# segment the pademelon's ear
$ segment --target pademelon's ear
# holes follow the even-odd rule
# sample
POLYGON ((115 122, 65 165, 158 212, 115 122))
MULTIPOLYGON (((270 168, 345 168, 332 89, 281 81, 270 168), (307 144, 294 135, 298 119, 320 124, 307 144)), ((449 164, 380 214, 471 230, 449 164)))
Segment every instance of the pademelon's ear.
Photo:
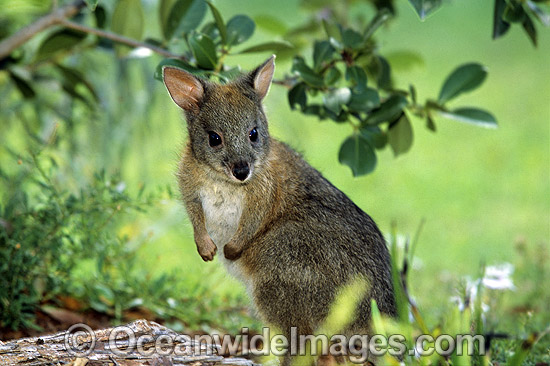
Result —
POLYGON ((273 55, 261 65, 253 71, 252 71, 251 75, 253 76, 253 86, 261 100, 266 96, 269 90, 272 80, 274 72, 275 64, 275 55, 273 55))
POLYGON ((183 109, 188 112, 198 113, 199 109, 199 104, 204 95, 204 91, 202 83, 193 75, 181 69, 167 66, 162 68, 163 80, 165 85, 171 97, 175 103, 183 109))

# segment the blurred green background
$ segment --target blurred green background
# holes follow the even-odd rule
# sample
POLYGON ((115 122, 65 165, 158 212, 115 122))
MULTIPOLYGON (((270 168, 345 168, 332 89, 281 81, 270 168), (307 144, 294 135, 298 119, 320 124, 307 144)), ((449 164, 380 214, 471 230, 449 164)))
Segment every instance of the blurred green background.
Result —
MULTIPOLYGON (((519 263, 517 245, 527 245, 536 257, 548 256, 550 235, 550 32, 539 25, 539 46, 535 50, 521 29, 513 27, 503 39, 491 40, 493 5, 489 1, 465 0, 458 2, 445 2, 439 10, 422 23, 407 1, 396 2, 399 16, 376 34, 381 53, 389 59, 393 68, 396 88, 407 89, 409 84, 415 84, 420 99, 436 98, 443 80, 457 65, 474 61, 487 65, 490 74, 482 87, 472 93, 460 96, 454 104, 462 106, 475 105, 494 112, 500 127, 494 131, 437 117, 437 133, 426 130, 423 120, 413 118, 414 143, 410 152, 395 159, 388 146, 381 154, 374 174, 353 179, 350 169, 338 163, 338 151, 342 141, 350 134, 351 128, 304 115, 289 108, 286 88, 273 85, 265 103, 272 135, 286 142, 303 154, 308 161, 373 217, 383 232, 388 233, 393 221, 402 235, 413 235, 424 219, 411 279, 412 293, 431 321, 447 306, 461 277, 477 275, 481 264, 519 263), (403 51, 420 55, 421 61, 410 63, 410 57, 402 58, 403 51)), ((176 171, 179 152, 186 138, 185 120, 161 83, 153 78, 155 67, 162 58, 157 55, 114 63, 111 56, 95 49, 82 66, 98 78, 92 81, 103 103, 92 113, 75 115, 68 125, 53 116, 45 116, 36 129, 41 136, 48 136, 57 124, 60 135, 70 133, 77 138, 76 149, 64 140, 62 148, 70 152, 64 164, 75 176, 55 178, 58 184, 74 188, 98 170, 119 173, 129 192, 137 192, 142 187, 168 187, 177 192, 176 171)), ((163 199, 160 204, 123 224, 118 234, 129 238, 129 245, 138 247, 139 264, 154 273, 174 272, 184 288, 191 292, 198 286, 204 286, 221 298, 245 298, 244 288, 228 275, 217 261, 205 264, 196 252, 191 226, 181 203, 175 199, 163 199)), ((312 14, 297 1, 218 1, 216 5, 225 18, 242 13, 254 18, 265 15, 276 17, 289 28, 301 23, 312 14)), ((0 7, 9 15, 16 14, 21 25, 29 23, 28 10, 47 11, 46 3, 0 0, 0 7)), ((3 128, 0 140, 4 146, 16 150, 26 147, 23 125, 11 123, 10 128, 3 128)), ((225 64, 251 69, 270 56, 266 54, 228 56, 225 64)), ((17 161, 3 148, 0 157, 3 171, 12 172, 18 169, 17 161)), ((357 3, 351 10, 352 16, 370 18, 375 13, 367 4, 357 3)), ((290 71, 290 60, 278 58, 275 77, 281 79, 290 71)), ((158 35, 158 19, 146 18, 149 37, 158 35)), ((251 45, 274 37, 258 27, 251 45)), ((42 35, 30 43, 37 46, 42 39, 42 35)), ((154 1, 142 1, 149 7, 156 6, 154 1)))

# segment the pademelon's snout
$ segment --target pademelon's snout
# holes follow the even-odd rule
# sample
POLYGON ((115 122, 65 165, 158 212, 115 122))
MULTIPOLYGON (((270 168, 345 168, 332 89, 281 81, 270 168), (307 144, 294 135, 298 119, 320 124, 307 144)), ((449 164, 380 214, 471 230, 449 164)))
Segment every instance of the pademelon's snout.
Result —
POLYGON ((232 173, 235 178, 242 182, 243 182, 249 177, 250 173, 250 167, 248 163, 244 161, 242 161, 234 164, 231 170, 232 173))

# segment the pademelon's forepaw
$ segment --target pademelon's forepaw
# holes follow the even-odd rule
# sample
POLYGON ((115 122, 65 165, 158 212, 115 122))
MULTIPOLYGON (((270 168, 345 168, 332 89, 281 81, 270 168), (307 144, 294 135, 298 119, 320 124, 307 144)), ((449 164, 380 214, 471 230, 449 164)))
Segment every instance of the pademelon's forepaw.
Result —
POLYGON ((234 260, 238 259, 241 255, 242 254, 242 250, 237 249, 236 247, 230 244, 226 244, 224 247, 224 254, 225 258, 230 260, 234 260))
POLYGON ((201 257, 205 262, 213 260, 215 256, 217 251, 217 247, 216 246, 208 235, 206 235, 197 240, 197 247, 199 254, 201 257))

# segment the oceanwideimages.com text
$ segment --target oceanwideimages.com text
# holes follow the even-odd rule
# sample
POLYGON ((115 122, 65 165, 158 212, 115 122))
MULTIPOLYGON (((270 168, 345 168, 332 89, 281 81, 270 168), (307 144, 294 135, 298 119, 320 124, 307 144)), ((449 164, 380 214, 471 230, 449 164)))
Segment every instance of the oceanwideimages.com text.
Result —
MULTIPOLYGON (((352 362, 361 363, 372 357, 380 357, 387 354, 399 358, 408 355, 417 357, 430 356, 436 353, 442 356, 448 356, 454 353, 458 355, 482 355, 486 353, 484 335, 461 334, 454 335, 442 334, 436 337, 428 334, 419 335, 411 341, 401 334, 384 335, 380 334, 347 336, 342 334, 328 335, 323 334, 309 335, 298 334, 297 328, 291 328, 290 337, 280 334, 272 334, 270 327, 263 328, 261 334, 249 334, 249 328, 243 328, 240 334, 233 336, 228 334, 198 335, 191 336, 183 334, 141 335, 137 336, 129 327, 120 326, 112 329, 109 335, 108 348, 112 353, 120 356, 136 351, 144 357, 156 355, 162 356, 199 355, 212 355, 215 348, 219 354, 235 356, 284 356, 288 354, 292 356, 321 356, 348 357, 352 362), (205 347, 206 344, 214 347, 205 347)), ((65 333, 65 346, 67 351, 78 356, 90 355, 95 346, 96 337, 94 331, 86 324, 75 324, 65 333)))

